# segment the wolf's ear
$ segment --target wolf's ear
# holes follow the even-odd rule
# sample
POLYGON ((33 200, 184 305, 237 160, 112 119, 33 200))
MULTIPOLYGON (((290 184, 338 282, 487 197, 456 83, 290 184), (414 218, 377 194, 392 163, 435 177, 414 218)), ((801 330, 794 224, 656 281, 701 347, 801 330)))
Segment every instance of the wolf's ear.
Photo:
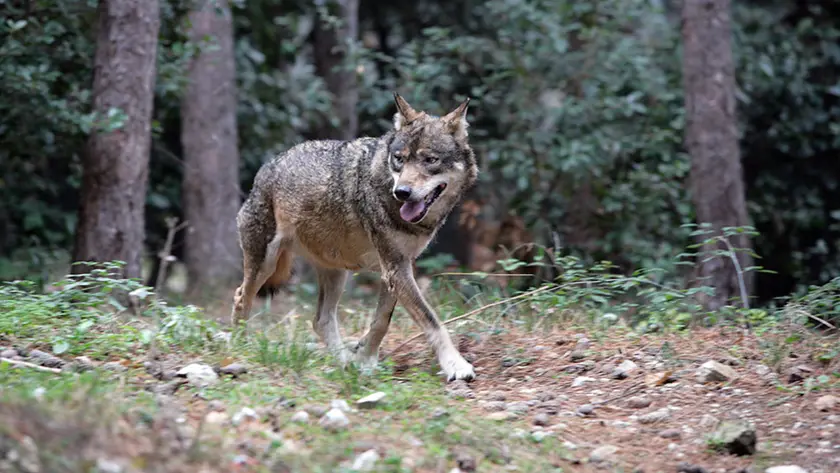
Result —
POLYGON ((395 130, 399 130, 404 126, 416 119, 421 114, 410 106, 406 100, 397 93, 394 93, 395 104, 398 112, 394 116, 394 126, 395 130))
POLYGON ((464 139, 468 136, 467 129, 469 125, 466 119, 467 109, 471 98, 468 98, 455 109, 446 115, 442 119, 451 133, 455 136, 456 139, 464 139))

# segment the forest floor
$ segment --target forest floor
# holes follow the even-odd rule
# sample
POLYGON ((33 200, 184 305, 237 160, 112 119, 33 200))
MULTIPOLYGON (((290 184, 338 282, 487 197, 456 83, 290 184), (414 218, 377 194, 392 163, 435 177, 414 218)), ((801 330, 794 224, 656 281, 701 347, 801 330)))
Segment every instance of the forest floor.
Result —
MULTIPOLYGON (((246 336, 231 338, 222 309, 218 314, 174 312, 161 322, 166 331, 153 347, 144 335, 148 317, 97 315, 94 319, 53 317, 48 307, 37 301, 0 314, 0 397, 0 471, 39 472, 448 472, 743 472, 763 473, 773 466, 796 465, 811 473, 840 472, 840 346, 838 339, 794 327, 747 331, 733 327, 638 333, 618 323, 608 326, 572 321, 528 327, 496 315, 470 318, 448 326, 462 352, 476 367, 477 377, 472 383, 443 381, 433 355, 406 316, 398 313, 380 355, 382 369, 372 377, 334 367, 310 330, 311 304, 288 306, 260 316, 246 336), (734 443, 711 435, 722 428, 744 430, 734 443), (379 391, 385 397, 362 407, 356 401, 379 391), (199 318, 219 317, 218 325, 199 318), (739 444, 749 452, 731 453, 739 444), (700 365, 717 362, 710 372, 700 365)), ((369 305, 341 309, 348 338, 361 335, 369 305)))

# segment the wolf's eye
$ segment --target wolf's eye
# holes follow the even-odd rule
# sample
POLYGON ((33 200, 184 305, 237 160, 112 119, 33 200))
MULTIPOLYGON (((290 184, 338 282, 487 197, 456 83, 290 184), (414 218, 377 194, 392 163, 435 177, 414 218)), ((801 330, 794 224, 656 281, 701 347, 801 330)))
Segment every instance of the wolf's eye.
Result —
POLYGON ((424 162, 429 165, 431 165, 436 164, 439 160, 440 159, 436 156, 430 155, 426 155, 424 159, 424 162))

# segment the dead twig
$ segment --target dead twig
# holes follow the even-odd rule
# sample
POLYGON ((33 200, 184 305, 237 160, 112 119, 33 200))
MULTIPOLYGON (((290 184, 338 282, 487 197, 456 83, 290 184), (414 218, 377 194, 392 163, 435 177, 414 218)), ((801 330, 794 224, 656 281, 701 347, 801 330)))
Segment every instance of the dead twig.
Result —
MULTIPOLYGON (((474 316, 475 315, 493 307, 507 303, 516 300, 525 298, 554 288, 554 286, 546 285, 539 288, 508 298, 497 301, 480 307, 460 316, 444 321, 443 324, 445 325, 474 316)), ((393 356, 395 354, 406 345, 420 337, 423 336, 423 333, 419 333, 406 340, 390 352, 389 356, 393 356)))
POLYGON ((19 366, 26 367, 42 371, 55 373, 58 374, 62 373, 62 369, 52 368, 46 367, 35 364, 28 362, 19 360, 15 360, 3 357, 0 357, 0 362, 5 362, 15 366, 19 366))

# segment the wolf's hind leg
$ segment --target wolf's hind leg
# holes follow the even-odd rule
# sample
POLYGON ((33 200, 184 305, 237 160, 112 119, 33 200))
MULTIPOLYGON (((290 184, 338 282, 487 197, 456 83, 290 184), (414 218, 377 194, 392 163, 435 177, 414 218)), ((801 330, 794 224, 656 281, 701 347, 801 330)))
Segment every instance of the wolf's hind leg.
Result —
POLYGON ((337 307, 346 282, 347 274, 346 270, 339 270, 316 267, 318 286, 318 299, 315 319, 313 321, 313 328, 331 353, 336 356, 342 365, 346 364, 350 359, 349 352, 342 342, 337 317, 337 307))
POLYGON ((290 265, 291 257, 290 250, 291 238, 282 230, 273 228, 267 229, 250 227, 245 229, 240 229, 243 254, 243 282, 235 291, 232 315, 232 321, 234 325, 247 320, 251 310, 253 302, 259 291, 268 281, 279 273, 286 274, 290 265))

